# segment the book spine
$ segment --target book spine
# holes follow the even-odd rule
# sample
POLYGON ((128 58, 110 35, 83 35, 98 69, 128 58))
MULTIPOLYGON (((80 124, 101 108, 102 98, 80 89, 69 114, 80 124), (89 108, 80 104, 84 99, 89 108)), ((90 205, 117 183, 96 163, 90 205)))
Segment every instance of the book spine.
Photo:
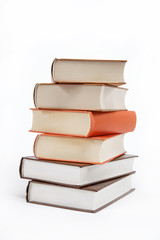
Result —
POLYGON ((26 189, 26 201, 29 202, 29 190, 31 182, 32 181, 29 181, 26 189))
POLYGON ((36 108, 38 108, 36 99, 37 93, 37 89, 39 85, 40 84, 36 84, 34 88, 33 95, 33 101, 36 108))
POLYGON ((40 135, 37 135, 34 142, 33 147, 33 152, 35 157, 37 158, 35 151, 36 151, 36 144, 38 139, 40 135))
POLYGON ((56 59, 57 58, 55 58, 52 63, 51 68, 51 79, 54 84, 56 82, 54 74, 54 66, 56 59))
POLYGON ((19 174, 21 178, 23 178, 22 173, 23 160, 24 158, 22 156, 20 163, 19 170, 19 174))

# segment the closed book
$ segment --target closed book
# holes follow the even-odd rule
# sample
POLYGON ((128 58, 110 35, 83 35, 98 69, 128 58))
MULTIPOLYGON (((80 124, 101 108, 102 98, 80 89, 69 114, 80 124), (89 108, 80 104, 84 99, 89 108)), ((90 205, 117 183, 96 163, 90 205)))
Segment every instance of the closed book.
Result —
POLYGON ((31 132, 47 133, 56 134, 60 134, 86 137, 106 135, 108 134, 123 133, 130 132, 134 130, 136 123, 136 115, 134 111, 127 111, 105 112, 100 112, 82 111, 60 110, 32 109, 33 118, 31 132))
POLYGON ((79 137, 63 136, 47 134, 41 134, 36 137, 34 144, 34 153, 35 157, 42 159, 55 160, 59 160, 73 162, 79 162, 97 164, 101 164, 109 161, 125 153, 123 137, 124 137, 124 134, 118 134, 108 135, 97 137, 83 138, 85 137, 79 137))
POLYGON ((77 59, 54 59, 51 69, 51 73, 53 81, 59 83, 104 83, 108 84, 121 85, 125 83, 124 80, 124 68, 126 61, 127 60, 97 60, 77 59))
POLYGON ((44 84, 36 84, 34 91, 34 102, 36 108, 45 109, 62 109, 79 110, 102 111, 109 111, 126 110, 125 101, 125 96, 128 89, 118 87, 103 85, 95 85, 73 84, 48 84, 42 83, 44 84))
POLYGON ((38 159, 34 157, 22 157, 20 165, 20 174, 21 178, 34 180, 53 183, 61 185, 65 185, 80 188, 89 185, 119 177, 124 175, 128 175, 129 173, 133 172, 133 166, 136 156, 137 155, 124 154, 124 155, 102 165, 91 164, 59 161, 50 160, 50 161, 43 159, 38 159))
POLYGON ((29 182, 27 189, 27 194, 26 198, 28 202, 33 203, 51 206, 70 209, 75 210, 94 213, 106 207, 116 201, 125 196, 133 191, 131 180, 132 175, 126 175, 128 176, 118 178, 111 180, 87 186, 79 189, 71 187, 62 186, 49 183, 39 182, 33 181, 29 182))

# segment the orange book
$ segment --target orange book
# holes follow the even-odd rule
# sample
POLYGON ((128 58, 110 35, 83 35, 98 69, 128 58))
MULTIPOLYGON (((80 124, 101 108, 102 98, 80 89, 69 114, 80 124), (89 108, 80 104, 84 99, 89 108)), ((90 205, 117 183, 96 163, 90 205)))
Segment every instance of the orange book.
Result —
POLYGON ((33 151, 36 158, 51 160, 58 160, 72 162, 78 162, 96 164, 102 164, 111 160, 125 153, 124 146, 124 142, 123 140, 124 134, 117 134, 102 136, 86 138, 82 137, 65 136, 46 134, 40 134, 35 139, 33 151))
POLYGON ((133 111, 127 111, 105 112, 98 112, 84 111, 62 110, 58 110, 36 109, 31 109, 33 114, 32 129, 29 131, 34 132, 52 134, 68 135, 82 137, 100 136, 105 135, 111 134, 132 132, 135 128, 136 124, 136 113, 133 111))

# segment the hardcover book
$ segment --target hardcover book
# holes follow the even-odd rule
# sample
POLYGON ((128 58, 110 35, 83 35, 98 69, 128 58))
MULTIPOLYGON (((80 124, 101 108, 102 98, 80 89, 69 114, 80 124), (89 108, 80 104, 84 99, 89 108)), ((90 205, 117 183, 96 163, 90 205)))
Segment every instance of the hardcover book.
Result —
POLYGON ((124 74, 124 68, 126 61, 127 60, 95 60, 73 59, 55 59, 52 64, 51 71, 52 78, 54 82, 61 83, 104 83, 109 84, 120 85, 125 84, 124 79, 123 72, 124 74))
POLYGON ((33 118, 31 132, 47 133, 56 134, 60 134, 78 136, 84 137, 99 136, 110 134, 130 132, 134 130, 136 123, 136 115, 134 111, 127 111, 105 112, 96 112, 84 111, 50 110, 32 109, 33 118))
POLYGON ((125 96, 128 89, 118 87, 103 85, 95 85, 73 84, 48 84, 42 83, 44 84, 36 84, 34 91, 34 102, 36 108, 45 109, 61 109, 65 110, 66 109, 79 110, 102 111, 109 111, 126 110, 125 101, 125 96))
POLYGON ((35 157, 42 159, 55 160, 78 162, 97 164, 101 164, 105 162, 109 161, 125 153, 123 140, 124 134, 117 134, 109 135, 98 137, 92 137, 88 138, 78 137, 65 136, 41 134, 36 137, 34 145, 34 153, 35 157))
POLYGON ((28 202, 33 203, 51 206, 76 210, 94 213, 104 208, 114 202, 125 196, 133 191, 131 180, 132 175, 128 175, 128 176, 117 178, 113 180, 106 181, 88 186, 80 189, 75 188, 56 185, 49 183, 30 181, 27 190, 27 196, 26 198, 28 202))
POLYGON ((34 157, 24 157, 21 159, 20 170, 20 174, 21 178, 47 182, 53 183, 61 185, 65 185, 80 188, 87 185, 94 184, 98 182, 109 180, 118 177, 129 174, 129 173, 133 172, 133 164, 137 156, 133 155, 125 154, 124 155, 102 165, 99 165, 83 163, 68 162, 60 161, 38 159, 34 157))

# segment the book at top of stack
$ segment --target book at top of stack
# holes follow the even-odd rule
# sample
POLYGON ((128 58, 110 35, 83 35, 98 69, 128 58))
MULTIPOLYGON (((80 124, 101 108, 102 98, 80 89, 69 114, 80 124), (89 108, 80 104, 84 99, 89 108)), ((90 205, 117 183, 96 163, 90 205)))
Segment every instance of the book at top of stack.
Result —
POLYGON ((59 83, 81 83, 100 84, 109 84, 117 86, 124 84, 125 84, 124 79, 124 69, 125 63, 128 61, 124 60, 97 60, 77 59, 54 59, 54 60, 51 67, 51 75, 54 82, 59 83))
POLYGON ((27 190, 27 201, 33 203, 72 209, 90 212, 96 212, 131 192, 134 190, 131 183, 131 176, 134 172, 133 167, 133 162, 137 156, 125 154, 124 139, 125 133, 134 131, 136 124, 136 115, 134 111, 128 111, 125 104, 125 97, 127 89, 118 86, 125 84, 124 77, 124 67, 127 60, 96 60, 74 59, 55 59, 52 64, 51 69, 52 83, 46 83, 36 84, 34 91, 34 100, 35 108, 31 108, 33 118, 30 132, 40 133, 35 139, 33 151, 35 157, 23 157, 20 166, 20 175, 22 178, 34 180, 29 183, 27 190))

